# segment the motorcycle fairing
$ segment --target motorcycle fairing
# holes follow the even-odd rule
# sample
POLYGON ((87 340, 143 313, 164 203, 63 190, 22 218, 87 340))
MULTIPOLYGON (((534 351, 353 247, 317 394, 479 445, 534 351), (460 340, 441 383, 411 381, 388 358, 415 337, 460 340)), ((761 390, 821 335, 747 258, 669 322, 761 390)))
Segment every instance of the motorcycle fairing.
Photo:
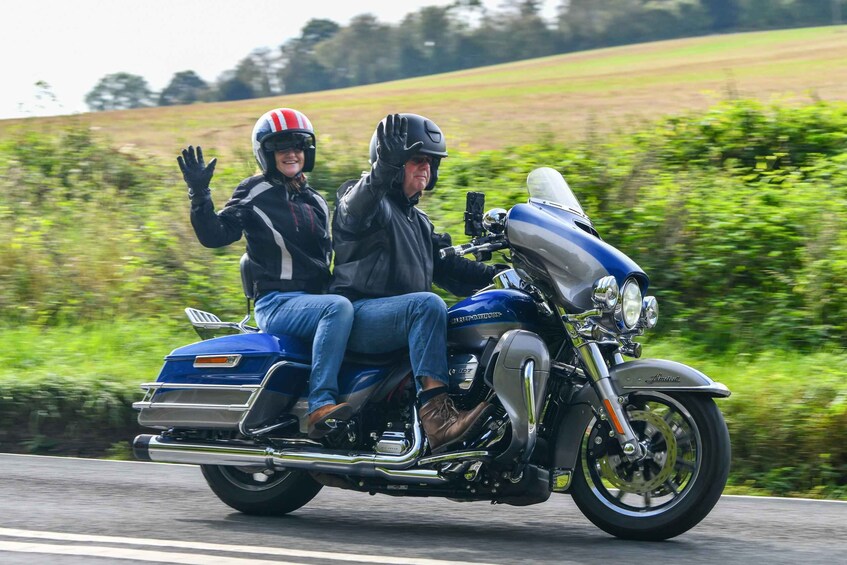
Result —
POLYGON ((526 462, 534 449, 537 436, 538 426, 546 395, 551 361, 546 344, 537 334, 523 330, 512 330, 503 335, 495 349, 496 360, 492 373, 493 385, 512 424, 512 435, 509 447, 496 458, 501 462, 508 462, 518 455, 522 455, 522 461, 526 462))
POLYGON ((613 275, 621 288, 628 277, 634 277, 639 283, 643 294, 648 288, 648 277, 640 267, 626 255, 599 238, 590 223, 584 218, 570 211, 534 200, 527 204, 517 204, 508 213, 506 225, 507 236, 515 252, 515 264, 532 275, 534 271, 553 283, 553 287, 568 311, 581 312, 592 308, 591 294, 594 282, 604 276, 613 275))

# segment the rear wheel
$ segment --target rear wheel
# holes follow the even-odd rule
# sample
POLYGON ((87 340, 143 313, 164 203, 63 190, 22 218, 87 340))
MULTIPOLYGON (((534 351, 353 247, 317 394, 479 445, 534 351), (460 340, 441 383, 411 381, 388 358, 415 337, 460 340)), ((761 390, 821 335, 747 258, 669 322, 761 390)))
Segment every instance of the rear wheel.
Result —
POLYGON ((728 432, 722 415, 712 399, 701 395, 639 392, 628 396, 626 411, 632 427, 646 455, 641 461, 630 462, 623 454, 618 442, 606 421, 594 419, 587 427, 580 450, 580 461, 575 473, 571 493, 577 505, 589 520, 608 533, 625 539, 660 540, 676 536, 690 529, 704 518, 718 501, 727 480, 730 462, 730 445, 728 432))
POLYGON ((323 486, 303 471, 265 469, 257 467, 245 467, 201 465, 203 475, 213 492, 227 505, 245 514, 260 515, 283 515, 298 509, 314 498, 323 486))

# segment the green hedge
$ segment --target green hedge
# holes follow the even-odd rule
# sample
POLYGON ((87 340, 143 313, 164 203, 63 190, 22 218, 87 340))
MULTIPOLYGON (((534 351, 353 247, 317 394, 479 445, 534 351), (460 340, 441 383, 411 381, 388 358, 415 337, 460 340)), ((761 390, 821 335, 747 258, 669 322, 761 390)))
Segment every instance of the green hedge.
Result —
MULTIPOLYGON (((724 348, 739 341, 751 347, 812 347, 847 338, 847 243, 844 219, 847 205, 847 106, 821 103, 802 107, 766 106, 751 101, 729 101, 702 113, 672 117, 636 132, 606 138, 592 137, 566 147, 543 139, 535 145, 469 155, 454 152, 443 162, 439 186, 422 204, 438 228, 461 240, 465 191, 484 191, 489 205, 507 207, 525 199, 524 177, 535 166, 551 166, 562 171, 605 239, 629 253, 649 275, 664 315, 659 331, 724 348)), ((182 181, 174 164, 151 161, 110 148, 85 130, 72 129, 56 134, 21 134, 0 144, 0 221, 12 227, 0 234, 0 324, 61 325, 127 316, 172 315, 188 304, 236 317, 243 309, 235 258, 244 250, 240 243, 218 251, 201 248, 188 222, 188 205, 182 181)), ((333 201, 335 188, 344 180, 356 176, 367 163, 324 146, 311 181, 333 201)), ((213 185, 215 201, 223 205, 235 185, 252 170, 247 155, 237 159, 222 159, 213 185)))

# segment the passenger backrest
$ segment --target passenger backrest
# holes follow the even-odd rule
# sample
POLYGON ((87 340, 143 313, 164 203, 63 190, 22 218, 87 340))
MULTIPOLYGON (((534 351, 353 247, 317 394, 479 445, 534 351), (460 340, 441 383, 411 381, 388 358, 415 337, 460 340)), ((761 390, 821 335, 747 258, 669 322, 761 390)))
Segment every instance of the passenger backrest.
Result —
POLYGON ((248 299, 255 299, 255 295, 254 274, 252 268, 252 264, 248 257, 247 253, 244 253, 240 260, 240 269, 243 292, 248 299))

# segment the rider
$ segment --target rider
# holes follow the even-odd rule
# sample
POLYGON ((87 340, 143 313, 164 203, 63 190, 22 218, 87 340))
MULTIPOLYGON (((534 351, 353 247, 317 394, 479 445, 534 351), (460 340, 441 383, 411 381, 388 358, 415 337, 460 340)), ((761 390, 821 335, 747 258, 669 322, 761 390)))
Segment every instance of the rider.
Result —
POLYGON ((346 403, 338 404, 338 374, 353 321, 353 310, 349 300, 341 296, 325 293, 330 278, 329 267, 332 250, 329 229, 329 210, 324 198, 309 185, 305 173, 311 171, 315 162, 316 140, 312 124, 304 114, 294 109, 278 108, 267 112, 257 120, 251 138, 253 151, 262 173, 242 180, 221 212, 215 213, 209 187, 216 163, 215 158, 206 166, 201 148, 188 147, 177 160, 189 189, 191 222, 200 243, 207 247, 224 247, 246 236, 250 268, 255 275, 255 316, 260 329, 271 334, 290 334, 312 342, 312 366, 310 380, 308 434, 310 438, 319 438, 328 433, 335 422, 352 417, 352 407, 346 403))
POLYGON ((444 301, 430 290, 433 281, 455 294, 467 294, 489 283, 494 273, 493 267, 459 257, 440 259, 439 250, 451 244, 449 236, 437 234, 425 213, 416 208, 422 192, 435 187, 440 159, 447 157, 446 144, 442 132, 433 121, 415 114, 393 114, 381 121, 371 139, 370 152, 371 170, 360 179, 348 181, 340 187, 333 222, 333 243, 336 254, 334 276, 330 291, 349 297, 353 302, 355 318, 347 349, 372 354, 387 352, 408 346, 418 394, 421 421, 433 453, 444 451, 476 433, 494 407, 484 402, 467 412, 458 412, 447 393, 446 324, 447 313, 444 301))

